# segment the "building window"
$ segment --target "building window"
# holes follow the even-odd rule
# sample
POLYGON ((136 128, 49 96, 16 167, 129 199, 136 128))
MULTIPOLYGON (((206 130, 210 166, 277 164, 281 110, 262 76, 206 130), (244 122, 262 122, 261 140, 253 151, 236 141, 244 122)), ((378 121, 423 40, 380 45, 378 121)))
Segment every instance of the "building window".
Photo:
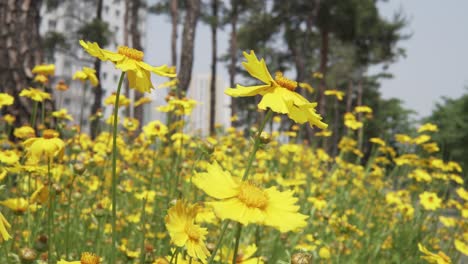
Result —
POLYGON ((64 101, 64 105, 66 106, 70 105, 71 101, 71 99, 69 98, 65 98, 64 101))
POLYGON ((118 81, 118 75, 114 75, 113 78, 115 83, 116 82, 118 81))
POLYGON ((120 10, 116 10, 115 13, 116 17, 119 17, 120 15, 120 10))
POLYGON ((107 73, 103 72, 105 73, 102 73, 102 78, 104 81, 107 77, 107 73))
POLYGON ((109 12, 109 6, 106 5, 104 8, 105 13, 108 14, 109 12))
POLYGON ((54 31, 56 28, 56 21, 54 20, 49 20, 48 23, 49 30, 54 31))

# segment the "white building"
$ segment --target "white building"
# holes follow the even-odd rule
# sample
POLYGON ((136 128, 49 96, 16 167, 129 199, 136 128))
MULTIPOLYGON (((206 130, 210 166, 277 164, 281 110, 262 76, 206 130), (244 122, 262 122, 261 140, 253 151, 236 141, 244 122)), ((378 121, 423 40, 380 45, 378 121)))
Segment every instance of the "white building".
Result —
MULTIPOLYGON (((187 97, 195 100, 200 103, 195 107, 187 125, 187 130, 193 133, 205 136, 209 135, 210 109, 210 98, 211 100, 210 89, 211 75, 205 75, 196 75, 192 76, 191 83, 188 92, 187 97)), ((230 126, 231 108, 230 109, 231 98, 224 94, 224 90, 228 87, 225 81, 218 77, 216 80, 216 89, 215 124, 220 125, 226 128, 230 126)))
MULTIPOLYGON (((79 81, 73 81, 72 77, 75 72, 85 66, 93 68, 94 59, 82 49, 77 40, 77 31, 84 24, 92 21, 96 16, 96 1, 64 1, 55 9, 50 11, 46 10, 45 3, 41 11, 42 18, 40 28, 40 32, 43 37, 48 32, 58 32, 64 35, 68 41, 70 46, 66 52, 55 52, 53 62, 56 66, 56 76, 53 81, 52 88, 58 80, 65 80, 70 87, 69 91, 63 92, 62 102, 58 102, 60 96, 55 94, 56 104, 68 109, 69 113, 74 117, 74 123, 78 124, 81 106, 83 84, 79 81)), ((124 44, 124 26, 125 0, 103 0, 102 20, 107 23, 111 32, 111 38, 107 47, 101 47, 112 51, 116 51, 118 46, 124 44)), ((100 82, 104 91, 103 100, 112 93, 116 91, 121 70, 117 70, 112 63, 104 62, 101 65, 100 82)), ((88 119, 94 99, 91 89, 88 87, 87 94, 85 99, 84 124, 83 130, 88 132, 89 124, 88 119)), ((140 23, 139 25, 142 38, 141 42, 145 47, 146 39, 146 30, 145 23, 140 23)), ((139 15, 140 21, 146 21, 146 12, 142 8, 139 15)), ((110 114, 111 109, 107 106, 106 115, 110 114)))

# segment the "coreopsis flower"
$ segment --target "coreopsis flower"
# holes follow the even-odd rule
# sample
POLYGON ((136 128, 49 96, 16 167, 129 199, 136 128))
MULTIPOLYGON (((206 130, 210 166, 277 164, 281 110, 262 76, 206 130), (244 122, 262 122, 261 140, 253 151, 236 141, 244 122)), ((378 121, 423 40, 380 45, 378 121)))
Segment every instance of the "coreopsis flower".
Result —
POLYGON ((143 131, 146 137, 150 138, 159 137, 163 137, 168 133, 168 129, 167 126, 166 126, 158 120, 154 120, 156 121, 149 122, 146 126, 143 127, 143 131))
POLYGON ((134 103, 134 107, 138 107, 138 106, 146 104, 151 102, 152 100, 151 98, 147 97, 143 97, 141 98, 134 103))
POLYGON ((56 263, 58 264, 99 264, 100 262, 100 257, 92 253, 87 252, 83 252, 85 253, 82 253, 81 258, 79 261, 69 261, 61 260, 56 263))
POLYGON ((96 87, 99 83, 99 81, 96 75, 96 70, 88 67, 83 67, 82 70, 76 71, 74 75, 73 76, 73 80, 81 80, 84 84, 88 79, 92 86, 96 87))
POLYGON ((328 90, 324 91, 324 95, 329 96, 334 96, 338 99, 336 100, 342 101, 345 94, 344 92, 332 89, 333 90, 328 90))
POLYGON ((73 118, 69 113, 68 115, 67 109, 63 108, 57 111, 52 112, 52 116, 58 119, 64 119, 72 121, 73 119, 73 118))
POLYGON ((20 93, 19 96, 27 97, 33 100, 34 101, 41 102, 45 100, 51 99, 51 95, 50 94, 39 89, 33 88, 31 87, 27 89, 23 89, 20 93))
POLYGON ((12 105, 14 101, 14 97, 6 93, 0 93, 0 108, 4 106, 12 105))
POLYGON ((205 244, 206 236, 208 233, 207 229, 200 226, 195 223, 196 216, 200 207, 196 205, 190 205, 180 200, 178 200, 175 205, 170 208, 165 218, 166 226, 171 238, 172 243, 179 247, 186 247, 187 251, 187 254, 193 258, 199 259, 204 262, 208 258, 209 252, 205 244))
POLYGON ((2 163, 8 165, 13 165, 19 162, 19 158, 15 151, 10 150, 6 150, 4 151, 0 151, 0 163, 2 163))
POLYGON ((40 64, 42 65, 37 65, 32 69, 32 73, 36 74, 40 74, 48 76, 54 75, 55 73, 55 65, 53 64, 40 64))
POLYGON ((233 97, 245 97, 258 95, 262 95, 262 99, 258 105, 259 109, 265 110, 269 107, 273 112, 286 114, 297 123, 303 124, 308 121, 311 126, 314 125, 323 129, 328 125, 322 122, 322 118, 315 110, 317 103, 311 103, 299 94, 294 91, 299 84, 284 77, 281 73, 277 73, 274 80, 271 76, 263 59, 260 62, 252 50, 250 54, 243 53, 247 61, 242 63, 244 67, 249 73, 253 77, 265 83, 261 85, 246 87, 239 85, 235 88, 230 88, 225 91, 226 94, 233 97))
POLYGON ((66 91, 70 88, 69 87, 65 82, 64 80, 61 80, 56 84, 55 89, 59 91, 66 91))
POLYGON ((281 232, 296 230, 305 226, 307 217, 298 212, 299 208, 295 203, 299 200, 294 197, 292 191, 278 191, 276 187, 271 187, 267 189, 262 188, 249 181, 242 182, 232 176, 228 171, 225 171, 215 162, 207 166, 207 172, 203 173, 197 173, 193 178, 193 183, 208 195, 220 200, 206 203, 212 206, 216 215, 222 219, 230 219, 241 223, 245 225, 252 223, 274 227, 281 232))
POLYGON ((298 86, 304 89, 310 93, 313 93, 314 91, 314 89, 310 84, 301 82, 297 84, 299 85, 298 86))
POLYGON ((455 238, 454 244, 456 249, 460 252, 466 256, 468 256, 468 244, 463 242, 462 240, 456 239, 455 238))
POLYGON ((347 112, 349 113, 345 113, 344 118, 344 122, 345 126, 352 129, 352 130, 356 130, 362 127, 363 125, 363 123, 358 121, 355 116, 354 114, 347 112))
POLYGON ((129 87, 134 88, 143 93, 148 92, 154 87, 150 78, 150 71, 161 76, 172 77, 176 76, 169 68, 166 64, 158 67, 154 67, 142 61, 144 56, 144 52, 125 46, 119 46, 117 52, 114 52, 103 49, 101 49, 97 43, 87 42, 80 40, 81 46, 92 56, 104 61, 109 60, 114 63, 116 67, 124 72, 127 72, 127 77, 129 81, 129 87))
POLYGON ((437 125, 436 125, 432 123, 426 123, 424 124, 420 127, 419 127, 417 132, 420 133, 428 131, 429 132, 437 132, 438 130, 438 129, 437 125))
POLYGON ((156 110, 163 112, 173 112, 177 115, 189 115, 192 113, 193 109, 197 104, 196 100, 185 98, 181 98, 183 99, 173 99, 169 100, 167 105, 157 107, 156 110))
POLYGON ((47 76, 42 74, 39 74, 35 76, 33 80, 34 82, 44 85, 48 83, 49 81, 48 77, 47 76))
POLYGON ((136 131, 138 129, 139 125, 139 120, 134 118, 130 118, 126 117, 125 119, 124 117, 123 126, 129 131, 136 131))
POLYGON ((10 198, 2 201, 0 201, 0 205, 2 205, 10 209, 16 213, 19 214, 23 213, 27 210, 29 206, 29 202, 26 199, 22 198, 10 198))
POLYGON ((444 264, 448 264, 452 263, 450 258, 444 253, 441 251, 440 251, 436 254, 432 252, 431 252, 421 244, 419 242, 418 245, 419 251, 426 255, 420 257, 425 260, 429 263, 444 264))
POLYGON ((30 138, 35 136, 35 131, 32 127, 28 126, 21 126, 23 127, 15 128, 14 132, 14 136, 18 138, 23 139, 30 138))
POLYGON ((162 88, 173 87, 177 86, 177 85, 179 82, 177 78, 174 78, 170 80, 163 83, 157 86, 159 87, 156 88, 162 88))
POLYGON ((1 212, 0 213, 0 242, 2 241, 6 241, 10 239, 11 239, 11 237, 7 230, 7 228, 10 228, 11 226, 1 212))
MULTIPOLYGON (((129 106, 130 104, 130 99, 128 99, 125 95, 121 94, 119 96, 119 108, 123 106, 129 106)), ((103 101, 107 105, 114 105, 115 103, 115 101, 116 93, 113 93, 103 101)))
POLYGON ((312 75, 313 78, 319 79, 323 79, 324 77, 324 75, 320 72, 314 72, 312 75))
POLYGON ((58 137, 58 133, 53 130, 48 129, 43 132, 43 137, 37 138, 36 137, 27 139, 23 144, 27 150, 27 154, 31 161, 37 162, 43 159, 50 161, 56 156, 63 154, 65 143, 58 137))
POLYGON ((3 120, 8 124, 11 125, 15 122, 16 118, 15 116, 8 114, 7 114, 3 116, 3 120))
POLYGON ((434 211, 441 207, 442 200, 438 197, 436 193, 430 192, 425 192, 419 195, 421 205, 425 208, 423 209, 434 211))

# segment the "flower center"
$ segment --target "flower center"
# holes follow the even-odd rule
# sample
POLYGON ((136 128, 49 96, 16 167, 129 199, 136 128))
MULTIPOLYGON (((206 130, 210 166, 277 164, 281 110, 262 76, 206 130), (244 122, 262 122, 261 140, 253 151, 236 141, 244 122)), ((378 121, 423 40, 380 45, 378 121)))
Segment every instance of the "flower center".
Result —
POLYGON ((92 253, 87 252, 83 252, 85 253, 82 253, 81 258, 80 260, 81 264, 99 264, 100 262, 99 256, 96 255, 92 253))
POLYGON ((256 186, 252 183, 248 182, 243 182, 240 187, 240 191, 238 197, 243 203, 249 207, 254 208, 265 209, 265 208, 268 204, 268 197, 267 195, 263 190, 256 186))
POLYGON ((281 72, 276 72, 275 76, 275 80, 280 86, 292 91, 294 91, 298 84, 296 81, 293 81, 289 79, 285 78, 281 72))
POLYGON ((196 227, 192 225, 187 225, 189 226, 186 226, 185 230, 190 240, 197 241, 200 239, 201 235, 199 231, 196 227))
POLYGON ((43 138, 48 139, 49 139, 57 137, 57 132, 55 130, 49 129, 47 129, 43 131, 43 138))
POLYGON ((118 53, 127 57, 138 61, 142 61, 144 54, 143 52, 126 46, 119 46, 118 49, 118 53))

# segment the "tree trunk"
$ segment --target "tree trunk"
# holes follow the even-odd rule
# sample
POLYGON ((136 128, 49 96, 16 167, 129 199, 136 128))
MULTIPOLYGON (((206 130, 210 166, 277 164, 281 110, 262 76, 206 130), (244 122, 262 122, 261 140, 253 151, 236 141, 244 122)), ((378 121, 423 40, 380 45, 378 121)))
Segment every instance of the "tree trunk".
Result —
MULTIPOLYGON (((129 21, 130 25, 129 30, 130 31, 132 47, 138 50, 143 51, 143 47, 141 43, 141 34, 138 26, 139 20, 139 11, 141 7, 141 0, 131 0, 130 19, 129 21)), ((143 105, 138 107, 134 108, 134 117, 143 125, 143 105)), ((137 101, 142 98, 144 94, 134 89, 134 101, 137 101)))
POLYGON ((184 24, 183 34, 182 39, 182 48, 180 64, 178 78, 179 76, 179 94, 181 91, 186 92, 188 89, 190 84, 193 64, 194 54, 194 46, 196 26, 200 10, 200 0, 187 0, 186 13, 184 24))
POLYGON ((16 117, 16 125, 20 125, 28 123, 32 112, 32 104, 26 98, 18 96, 21 90, 28 87, 33 77, 31 70, 34 66, 41 63, 42 55, 39 32, 40 16, 40 9, 42 1, 38 0, 34 1, 30 0, 1 0, 0 5, 0 62, 0 91, 14 96, 14 104, 1 110, 3 114, 10 114, 16 117))
POLYGON ((319 87, 319 92, 318 96, 319 100, 319 113, 321 114, 325 114, 326 104, 325 95, 324 97, 324 92, 326 88, 326 76, 328 60, 329 44, 329 33, 328 29, 321 29, 320 32, 321 37, 320 58, 320 71, 323 75, 323 79, 322 77, 319 87))
POLYGON ((212 0, 212 5, 211 3, 213 20, 211 24, 212 42, 212 58, 211 71, 210 94, 210 115, 209 130, 211 135, 215 135, 215 128, 216 106, 216 81, 217 73, 216 69, 217 65, 217 39, 218 17, 218 0, 212 0))
POLYGON ((177 44, 178 32, 177 28, 178 24, 178 1, 176 0, 171 0, 170 5, 171 19, 172 23, 171 42, 171 60, 172 66, 177 67, 177 44))
MULTIPOLYGON (((102 109, 102 105, 103 89, 101 83, 101 75, 100 77, 101 69, 101 61, 97 58, 94 63, 94 68, 96 72, 96 75, 100 80, 97 86, 92 90, 94 95, 94 102, 91 109, 91 113, 94 115, 102 109)), ((99 125, 101 121, 99 118, 96 118, 91 121, 90 128, 90 134, 93 139, 98 135, 99 131, 99 125)), ((102 14, 103 0, 98 0, 97 4, 96 13, 96 20, 102 20, 102 14)))
MULTIPOLYGON (((231 0, 232 15, 231 20, 231 25, 230 48, 230 60, 231 58, 229 70, 230 80, 230 86, 231 88, 235 87, 236 63, 237 65, 237 32, 238 10, 238 0, 231 0)), ((231 98, 231 114, 232 116, 236 115, 237 111, 237 102, 235 98, 231 98)))

